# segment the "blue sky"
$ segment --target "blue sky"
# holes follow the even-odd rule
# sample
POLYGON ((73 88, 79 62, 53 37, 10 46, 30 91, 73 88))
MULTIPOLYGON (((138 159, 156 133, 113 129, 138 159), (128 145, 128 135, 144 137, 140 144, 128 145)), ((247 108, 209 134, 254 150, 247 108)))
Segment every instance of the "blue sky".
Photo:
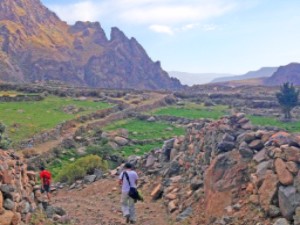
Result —
POLYGON ((178 71, 200 73, 212 72, 240 74, 266 66, 274 66, 285 65, 291 62, 300 62, 300 0, 295 0, 41 0, 47 7, 57 13, 59 17, 70 24, 78 20, 87 21, 99 21, 109 37, 110 27, 117 26, 129 37, 135 37, 143 46, 154 61, 161 61, 162 67, 168 71, 174 70, 178 71))

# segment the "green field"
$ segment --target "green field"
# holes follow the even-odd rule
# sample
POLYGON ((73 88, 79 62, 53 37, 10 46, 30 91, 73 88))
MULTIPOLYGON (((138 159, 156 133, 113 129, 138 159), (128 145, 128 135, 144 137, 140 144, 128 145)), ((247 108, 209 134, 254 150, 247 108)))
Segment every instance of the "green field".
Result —
POLYGON ((6 133, 13 142, 17 142, 30 137, 42 131, 53 128, 58 124, 65 121, 103 109, 111 107, 112 106, 107 103, 90 101, 88 100, 81 101, 70 98, 62 98, 51 96, 42 101, 22 102, 0 102, 0 122, 4 123, 7 127, 6 133), (63 108, 70 105, 81 108, 80 112, 73 114, 69 114, 64 112, 63 108))
POLYGON ((165 122, 153 122, 143 121, 135 119, 131 119, 127 120, 118 121, 106 127, 105 130, 109 131, 114 130, 121 128, 127 129, 129 132, 129 138, 139 140, 154 140, 154 142, 142 145, 140 144, 122 147, 120 150, 124 156, 137 155, 142 155, 145 153, 150 151, 155 148, 160 148, 163 144, 163 140, 177 136, 185 134, 185 129, 182 127, 178 127, 165 122), (161 138, 161 141, 156 140, 161 138))
POLYGON ((143 155, 148 152, 156 148, 161 148, 163 144, 163 141, 159 142, 160 141, 153 143, 150 144, 140 145, 124 146, 121 150, 124 156, 127 157, 131 155, 136 155, 140 156, 143 155))
POLYGON ((163 139, 184 134, 184 128, 175 126, 165 122, 151 122, 134 119, 130 119, 128 120, 124 120, 118 121, 104 128, 104 130, 115 130, 121 128, 127 129, 129 132, 129 138, 132 139, 143 140, 148 139, 152 139, 163 138, 163 139))
POLYGON ((209 119, 217 119, 227 114, 228 114, 228 106, 218 105, 210 107, 206 107, 202 104, 187 103, 183 106, 172 106, 158 109, 153 112, 153 115, 166 115, 180 117, 192 119, 208 118, 209 119))
POLYGON ((291 132, 300 132, 300 121, 292 122, 282 122, 277 120, 279 119, 271 117, 253 116, 248 116, 248 117, 252 123, 252 124, 256 125, 265 126, 272 126, 281 128, 291 132))

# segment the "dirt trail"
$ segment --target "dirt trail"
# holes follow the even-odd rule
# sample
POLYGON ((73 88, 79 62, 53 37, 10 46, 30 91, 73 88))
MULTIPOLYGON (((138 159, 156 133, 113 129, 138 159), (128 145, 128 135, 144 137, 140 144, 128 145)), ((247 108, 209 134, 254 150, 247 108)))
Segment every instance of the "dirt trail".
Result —
MULTIPOLYGON (((77 225, 119 225, 126 224, 120 210, 120 188, 118 187, 116 179, 103 179, 92 184, 81 190, 61 190, 53 197, 52 204, 64 208, 73 221, 77 225), (114 190, 115 187, 118 190, 114 190)), ((144 193, 145 201, 136 203, 137 219, 137 225, 168 225, 175 224, 168 218, 168 214, 161 201, 153 202, 150 198, 149 188, 145 187, 142 192, 144 193)))

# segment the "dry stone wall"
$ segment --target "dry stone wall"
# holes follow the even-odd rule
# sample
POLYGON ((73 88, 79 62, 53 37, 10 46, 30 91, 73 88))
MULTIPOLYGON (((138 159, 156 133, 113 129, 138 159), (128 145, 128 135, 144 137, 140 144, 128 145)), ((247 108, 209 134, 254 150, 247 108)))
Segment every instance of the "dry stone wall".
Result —
POLYGON ((300 174, 299 170, 300 156, 300 137, 295 134, 290 134, 283 131, 269 130, 260 130, 252 126, 244 114, 237 114, 232 116, 224 117, 217 121, 211 122, 205 121, 189 125, 186 136, 167 140, 161 150, 155 150, 140 158, 128 158, 131 162, 136 164, 148 177, 156 177, 156 185, 151 194, 154 199, 162 198, 169 212, 175 216, 180 221, 185 219, 191 215, 196 208, 203 207, 205 220, 200 219, 196 222, 203 224, 300 224, 300 174), (256 209, 258 213, 251 218, 256 209), (243 217, 240 212, 244 212, 243 217))
POLYGON ((65 213, 62 209, 53 207, 49 205, 47 200, 41 193, 37 180, 37 174, 33 171, 29 171, 26 164, 12 151, 4 151, 0 149, 0 225, 11 225, 30 224, 31 219, 33 214, 40 210, 44 211, 49 218, 55 217, 61 219, 65 219, 63 217, 65 213))

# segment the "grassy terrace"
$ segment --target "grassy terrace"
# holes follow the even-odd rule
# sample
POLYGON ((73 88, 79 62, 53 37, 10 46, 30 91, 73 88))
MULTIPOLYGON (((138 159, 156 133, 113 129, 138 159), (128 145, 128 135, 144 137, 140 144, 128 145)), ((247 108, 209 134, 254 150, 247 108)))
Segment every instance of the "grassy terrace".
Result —
POLYGON ((0 102, 0 122, 4 123, 7 127, 7 133, 10 138, 15 142, 28 138, 42 131, 53 128, 58 124, 64 121, 76 118, 78 116, 84 115, 103 109, 111 107, 112 106, 107 103, 90 101, 90 100, 81 101, 70 98, 61 98, 53 96, 49 96, 42 101, 24 102, 0 102), (73 114, 69 114, 64 112, 63 108, 70 105, 81 108, 80 112, 73 114))
MULTIPOLYGON (((193 119, 206 118, 213 119, 217 119, 224 115, 228 114, 228 110, 229 110, 227 106, 219 105, 211 107, 206 107, 202 105, 191 103, 187 103, 183 106, 173 106, 159 109, 151 113, 154 115, 165 115, 174 116, 193 119)), ((287 123, 279 121, 277 118, 273 117, 249 116, 248 117, 254 125, 267 126, 272 126, 281 128, 291 132, 300 132, 300 121, 287 123)))
MULTIPOLYGON (((124 120, 118 121, 104 128, 108 131, 115 130, 121 128, 127 129, 129 132, 129 139, 144 140, 158 139, 160 138, 164 140, 171 138, 175 136, 184 135, 184 128, 175 126, 168 123, 160 122, 150 122, 133 119, 128 120, 124 120)), ((156 141, 150 144, 140 145, 124 146, 121 150, 126 157, 133 154, 138 155, 142 155, 147 152, 157 147, 161 147, 164 141, 156 141)))
POLYGON ((227 114, 228 110, 228 106, 219 105, 210 107, 205 107, 202 103, 201 105, 192 103, 187 103, 183 106, 173 106, 169 107, 161 108, 153 112, 154 115, 166 115, 180 117, 192 119, 198 119, 202 118, 217 119, 227 114))
POLYGON ((105 126, 105 130, 112 131, 110 130, 115 130, 121 128, 127 129, 129 133, 129 138, 132 139, 143 140, 147 139, 168 138, 175 136, 180 135, 184 133, 184 129, 180 127, 176 127, 173 125, 167 123, 161 122, 153 122, 143 121, 135 119, 131 119, 129 120, 124 120, 118 121, 106 127, 105 126))
POLYGON ((248 116, 248 117, 254 125, 268 126, 272 126, 281 128, 291 132, 300 132, 300 121, 292 122, 282 122, 277 120, 279 119, 271 117, 253 116, 248 116))

